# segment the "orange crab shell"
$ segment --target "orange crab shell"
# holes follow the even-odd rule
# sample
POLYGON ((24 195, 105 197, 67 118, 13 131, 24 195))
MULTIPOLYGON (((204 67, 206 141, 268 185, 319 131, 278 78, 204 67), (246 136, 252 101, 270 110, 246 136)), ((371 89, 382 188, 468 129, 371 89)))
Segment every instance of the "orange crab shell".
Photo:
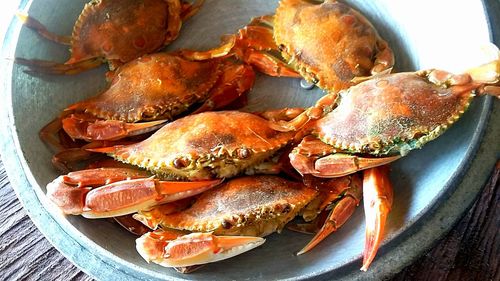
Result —
POLYGON ((72 36, 71 59, 66 63, 73 63, 96 57, 103 57, 109 60, 116 60, 123 63, 130 61, 144 54, 153 52, 163 46, 168 36, 168 27, 170 11, 178 10, 177 14, 180 13, 181 6, 179 1, 149 0, 140 1, 132 0, 93 0, 85 6, 74 27, 72 36))
POLYGON ((102 119, 111 119, 132 122, 152 120, 164 118, 170 119, 184 111, 191 105, 206 98, 209 92, 221 74, 220 61, 212 60, 197 62, 186 60, 176 55, 165 53, 156 53, 139 58, 124 65, 117 70, 112 79, 110 88, 101 94, 84 101, 72 105, 66 110, 85 112, 102 119))
POLYGON ((304 78, 311 82, 315 83, 321 88, 332 91, 336 91, 347 88, 353 84, 352 80, 356 77, 370 76, 383 70, 392 68, 393 61, 392 52, 385 41, 381 39, 373 26, 363 15, 346 5, 336 1, 326 1, 319 5, 301 0, 282 0, 276 12, 274 24, 274 39, 280 48, 285 59, 293 63, 304 78), (375 69, 375 58, 382 49, 386 50, 382 63, 375 69))
POLYGON ((402 73, 381 75, 352 87, 341 93, 341 98, 338 107, 324 117, 313 123, 313 134, 317 135, 322 141, 338 149, 353 153, 369 153, 375 155, 398 153, 405 155, 409 150, 420 147, 427 142, 437 137, 447 128, 456 121, 467 108, 474 94, 474 90, 478 85, 472 81, 468 74, 460 75, 455 75, 442 71, 422 71, 414 73, 402 73), (436 82, 435 76, 449 77, 448 81, 436 82))
POLYGON ((203 193, 191 207, 186 210, 163 217, 161 224, 162 227, 204 232, 212 231, 217 235, 239 235, 264 236, 281 230, 285 224, 295 217, 300 210, 318 194, 316 190, 306 187, 300 183, 293 182, 274 176, 239 177, 228 182, 217 188, 203 193))
POLYGON ((271 129, 268 121, 254 114, 235 111, 222 111, 220 112, 208 112, 187 116, 166 125, 146 140, 136 144, 116 148, 109 154, 117 160, 145 168, 155 173, 174 178, 201 179, 231 177, 269 158, 278 150, 286 145, 293 138, 294 132, 279 132, 271 129))

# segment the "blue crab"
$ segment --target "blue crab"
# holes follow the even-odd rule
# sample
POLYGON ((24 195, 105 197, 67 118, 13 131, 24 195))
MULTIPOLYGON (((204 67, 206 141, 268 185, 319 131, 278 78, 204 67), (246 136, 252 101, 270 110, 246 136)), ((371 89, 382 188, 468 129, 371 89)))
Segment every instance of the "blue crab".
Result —
MULTIPOLYGON (((500 58, 491 62, 472 69, 462 74, 453 74, 447 71, 432 69, 413 72, 377 75, 371 79, 360 83, 336 94, 330 93, 319 100, 316 105, 310 108, 290 122, 276 122, 273 128, 284 131, 299 131, 297 138, 302 139, 289 155, 292 166, 301 174, 327 178, 344 176, 361 170, 375 181, 380 181, 383 188, 379 190, 364 188, 364 196, 381 199, 382 204, 378 204, 377 211, 373 212, 365 209, 365 213, 371 217, 375 216, 376 223, 367 224, 367 241, 372 249, 365 257, 362 270, 366 270, 374 257, 380 243, 386 218, 392 203, 392 189, 388 180, 383 180, 383 173, 376 167, 388 164, 406 155, 412 150, 420 148, 428 142, 442 135, 452 124, 456 122, 468 107, 474 96, 491 95, 500 97, 500 58)), ((365 201, 373 201, 365 197, 365 201)), ((495 46, 496 53, 500 54, 495 46)))
POLYGON ((28 72, 38 72, 56 74, 76 74, 98 66, 107 61, 112 69, 146 54, 152 53, 167 45, 177 38, 183 22, 196 13, 205 0, 196 1, 192 4, 179 0, 147 0, 143 1, 127 0, 93 0, 86 4, 75 24, 71 36, 59 36, 47 30, 41 23, 25 14, 18 14, 19 18, 29 27, 48 39, 52 41, 70 46, 71 56, 64 64, 45 61, 17 58, 16 62, 29 66, 28 72))

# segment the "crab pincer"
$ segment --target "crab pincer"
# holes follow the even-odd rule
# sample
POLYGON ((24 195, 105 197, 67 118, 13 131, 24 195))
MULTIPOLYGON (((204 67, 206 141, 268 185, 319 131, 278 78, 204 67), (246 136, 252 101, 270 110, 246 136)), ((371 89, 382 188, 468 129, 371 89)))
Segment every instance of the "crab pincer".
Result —
POLYGON ((177 38, 183 22, 196 13, 205 0, 198 0, 191 4, 180 0, 147 0, 143 1, 127 0, 93 0, 86 4, 75 24, 71 36, 59 36, 49 31, 38 21, 27 15, 18 13, 18 17, 23 21, 26 26, 36 31, 42 36, 52 41, 70 46, 71 56, 65 63, 58 63, 47 61, 16 58, 17 63, 28 66, 30 73, 75 74, 97 67, 107 61, 112 69, 146 54, 152 53, 167 45, 177 38))
POLYGON ((79 215, 89 218, 102 218, 120 216, 137 212, 158 205, 192 196, 205 191, 221 183, 223 180, 215 180, 188 182, 171 182, 158 180, 143 171, 124 168, 99 168, 73 172, 59 177, 47 185, 47 196, 53 202, 66 214, 79 215))
POLYGON ((230 258, 255 248, 263 244, 266 240, 259 237, 237 236, 217 236, 210 233, 193 233, 184 235, 172 233, 171 231, 157 230, 156 231, 147 233, 136 240, 136 246, 137 250, 144 259, 149 262, 153 262, 165 267, 187 267, 214 262, 230 258))

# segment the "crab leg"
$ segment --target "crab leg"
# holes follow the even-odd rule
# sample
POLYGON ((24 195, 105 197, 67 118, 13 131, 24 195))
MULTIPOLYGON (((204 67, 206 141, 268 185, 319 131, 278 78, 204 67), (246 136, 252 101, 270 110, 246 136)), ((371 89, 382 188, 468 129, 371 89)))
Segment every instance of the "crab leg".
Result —
POLYGON ((209 97, 193 114, 219 109, 229 105, 252 88, 255 80, 255 73, 250 66, 243 64, 238 64, 226 62, 224 66, 224 72, 218 80, 209 94, 209 97))
POLYGON ((105 61, 101 58, 93 58, 72 63, 71 62, 65 63, 59 63, 43 60, 16 58, 15 59, 15 63, 26 66, 30 68, 23 71, 31 75, 35 75, 39 73, 50 74, 59 74, 72 75, 77 74, 84 71, 95 68, 101 65, 105 61))
POLYGON ((181 50, 180 53, 184 58, 191 60, 198 61, 207 60, 215 58, 219 58, 227 56, 234 47, 237 39, 236 35, 232 34, 230 35, 225 35, 221 37, 221 42, 220 46, 216 47, 216 48, 204 51, 185 50, 181 50))
POLYGON ((166 267, 184 267, 214 262, 230 258, 255 248, 263 244, 266 240, 260 237, 238 236, 216 236, 210 233, 193 233, 182 236, 176 233, 173 234, 162 230, 158 230, 146 234, 136 240, 136 246, 137 250, 144 259, 149 262, 153 262, 166 267))
POLYGON ((148 210, 142 210, 132 216, 137 221, 148 227, 149 229, 156 230, 161 224, 164 218, 169 215, 184 210, 189 207, 192 203, 191 197, 185 199, 179 200, 154 207, 148 210))
MULTIPOLYGON (((81 170, 82 166, 83 166, 91 160, 97 160, 103 157, 90 151, 89 149, 103 147, 107 147, 111 145, 125 144, 129 144, 133 142, 124 142, 98 141, 94 141, 80 147, 76 147, 72 148, 64 149, 60 151, 53 155, 52 160, 52 165, 62 173, 68 173, 72 171, 81 170)), ((119 162, 115 162, 117 163, 112 167, 125 167, 127 164, 119 162), (116 166, 119 163, 120 166, 116 166)))
MULTIPOLYGON (((361 196, 361 179, 357 175, 353 175, 349 183, 337 198, 341 197, 331 204, 331 209, 330 214, 321 228, 307 245, 296 254, 299 255, 304 254, 313 248, 333 232, 337 231, 350 217, 354 213, 355 209, 359 204, 361 196)), ((331 182, 332 188, 339 188, 335 186, 337 182, 334 180, 331 182)), ((339 190, 335 193, 339 194, 339 190)), ((327 196, 328 199, 331 196, 327 196)))
POLYGON ((46 125, 40 130, 39 135, 40 139, 46 143, 52 146, 57 150, 55 151, 61 151, 65 149, 64 145, 60 142, 60 138, 56 135, 62 128, 62 123, 61 118, 57 118, 52 121, 46 125))
POLYGON ((150 231, 149 228, 140 222, 134 219, 132 215, 123 215, 125 216, 121 216, 115 217, 113 218, 115 222, 131 233, 138 236, 144 235, 150 231))
POLYGON ((82 215, 89 218, 99 218, 119 216, 129 214, 161 204, 178 200, 198 194, 220 184, 222 180, 198 181, 194 182, 170 182, 157 180, 152 177, 147 178, 146 172, 123 168, 102 168, 74 172, 59 177, 47 185, 47 195, 65 214, 82 215), (103 186, 92 188, 104 184, 103 186))
POLYGON ((363 190, 363 195, 366 225, 366 234, 362 271, 366 271, 376 255, 382 239, 388 214, 390 212, 393 200, 393 191, 389 176, 389 169, 387 165, 382 167, 372 168, 364 171, 363 190))
POLYGON ((272 16, 263 16, 252 20, 251 23, 238 31, 238 35, 226 35, 222 37, 220 46, 210 50, 204 51, 195 51, 185 50, 181 51, 182 55, 188 59, 197 60, 204 60, 234 55, 239 59, 253 66, 261 72, 271 76, 299 78, 301 77, 291 66, 282 59, 280 55, 274 56, 280 52, 273 39, 272 20, 272 16))
POLYGON ((204 4, 205 0, 196 0, 191 3, 185 2, 181 2, 181 18, 183 22, 195 15, 200 9, 203 4, 204 4))
POLYGON ((27 14, 21 12, 17 12, 16 15, 21 22, 26 26, 32 29, 45 38, 49 40, 60 44, 67 45, 71 45, 71 36, 62 36, 51 32, 42 24, 37 20, 31 17, 27 14))
MULTIPOLYGON (((147 122, 132 123, 116 120, 100 120, 93 117, 89 117, 84 114, 72 114, 62 120, 62 127, 69 136, 74 139, 81 139, 89 141, 96 140, 118 140, 126 137, 138 135, 157 130, 168 120, 159 120, 147 122)), ((68 110, 72 110, 71 106, 68 110)))
POLYGON ((270 76, 278 77, 282 77, 301 78, 302 76, 292 69, 288 64, 273 56, 264 52, 255 51, 255 50, 250 49, 245 52, 245 56, 244 61, 255 67, 259 71, 270 76))

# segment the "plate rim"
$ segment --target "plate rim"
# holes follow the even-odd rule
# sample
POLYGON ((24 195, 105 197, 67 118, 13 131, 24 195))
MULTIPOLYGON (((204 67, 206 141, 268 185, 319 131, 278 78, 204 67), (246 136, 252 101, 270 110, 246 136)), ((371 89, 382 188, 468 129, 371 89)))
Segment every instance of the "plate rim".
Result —
MULTIPOLYGON (((395 273, 412 261, 428 248, 451 227, 470 206, 489 176, 489 170, 485 172, 486 163, 495 163, 494 153, 486 153, 490 149, 484 149, 492 144, 499 130, 491 130, 500 125, 499 118, 494 117, 500 115, 499 106, 494 106, 491 96, 483 99, 479 124, 476 128, 479 133, 475 134, 473 145, 468 147, 466 154, 472 160, 462 164, 460 169, 454 172, 454 181, 449 184, 435 197, 434 201, 440 201, 446 199, 444 203, 431 205, 421 211, 421 215, 415 218, 415 222, 405 230, 396 235, 381 248, 378 256, 367 273, 359 274, 357 267, 353 272, 354 260, 338 269, 343 279, 349 280, 386 277, 395 273), (433 233, 433 238, 423 239, 417 237, 420 231, 412 231, 416 228, 421 229, 426 219, 426 225, 431 221, 442 220, 446 207, 454 200, 461 200, 458 195, 467 194, 475 196, 468 196, 469 200, 454 210, 455 216, 448 220, 445 226, 440 221, 441 228, 439 233, 433 233), (394 260, 394 252, 399 252, 403 245, 413 240, 418 241, 420 252, 413 252, 413 256, 403 260, 399 257, 394 260), (481 185, 476 184, 480 175, 481 185), (396 267, 395 261, 400 262, 396 267), (421 243, 426 243, 423 247, 421 243)), ((23 206, 42 207, 35 210, 24 208, 33 222, 54 247, 74 264, 91 276, 97 279, 118 279, 122 280, 135 279, 145 279, 144 273, 154 274, 147 276, 161 279, 166 278, 179 278, 169 275, 162 275, 156 272, 148 270, 121 259, 101 247, 97 252, 106 252, 104 256, 96 255, 90 252, 85 246, 89 241, 96 245, 93 241, 70 229, 66 229, 48 209, 41 190, 30 172, 18 141, 12 113, 11 87, 13 62, 4 60, 1 67, 2 73, 8 73, 4 78, 1 96, 5 96, 8 102, 0 103, 0 131, 4 137, 0 140, 0 154, 13 189, 23 206), (77 256, 74 247, 78 250, 77 256)), ((9 27, 3 43, 2 54, 14 54, 15 46, 8 46, 9 39, 17 39, 21 27, 20 23, 13 20, 9 27)), ((480 1, 486 14, 490 33, 490 40, 493 41, 491 15, 487 10, 484 1, 480 1)), ((331 271, 317 273, 313 276, 298 276, 292 280, 307 278, 327 278, 331 271)), ((20 7, 25 8, 31 2, 23 0, 20 7)))

